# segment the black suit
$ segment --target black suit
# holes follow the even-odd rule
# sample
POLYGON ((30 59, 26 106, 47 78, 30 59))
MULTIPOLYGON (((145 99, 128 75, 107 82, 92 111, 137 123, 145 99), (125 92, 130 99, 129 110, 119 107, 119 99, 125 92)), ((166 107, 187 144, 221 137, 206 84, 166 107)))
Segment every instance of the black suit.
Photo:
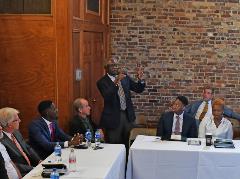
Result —
POLYGON ((131 127, 131 123, 135 121, 135 114, 131 98, 131 91, 135 91, 133 92, 139 93, 143 92, 146 84, 142 81, 135 82, 128 76, 121 80, 121 84, 125 95, 126 103, 126 111, 120 111, 120 101, 119 97, 118 92, 119 87, 115 85, 115 84, 107 74, 97 81, 97 86, 104 99, 104 108, 101 115, 100 126, 106 129, 106 138, 107 142, 112 143, 123 143, 128 144, 128 138, 131 127))
MULTIPOLYGON (((162 136, 160 137, 164 140, 168 140, 170 139, 172 134, 172 130, 174 114, 173 112, 165 112, 167 113, 163 113, 158 123, 157 132, 157 136, 162 136)), ((181 134, 182 138, 196 138, 197 136, 197 129, 195 119, 185 112, 183 115, 182 133, 181 134)))
POLYGON ((92 121, 88 119, 85 119, 79 116, 80 115, 75 115, 71 121, 70 122, 70 127, 69 132, 71 136, 72 134, 72 136, 77 133, 79 133, 85 135, 85 134, 87 130, 87 129, 91 129, 90 130, 93 136, 95 131, 96 130, 94 125, 92 121), (89 120, 88 126, 86 125, 88 124, 84 123, 84 120, 89 120))
POLYGON ((26 160, 23 156, 19 150, 16 146, 14 142, 4 133, 4 135, 2 139, 0 140, 1 142, 5 147, 11 159, 15 164, 20 171, 21 175, 23 176, 25 175, 33 169, 33 166, 37 166, 40 160, 40 159, 36 152, 25 142, 22 136, 19 131, 15 131, 13 134, 22 148, 25 153, 28 157, 31 163, 31 166, 29 166, 26 160))
POLYGON ((0 178, 3 179, 8 179, 7 170, 6 172, 5 166, 5 162, 3 157, 0 151, 0 178))

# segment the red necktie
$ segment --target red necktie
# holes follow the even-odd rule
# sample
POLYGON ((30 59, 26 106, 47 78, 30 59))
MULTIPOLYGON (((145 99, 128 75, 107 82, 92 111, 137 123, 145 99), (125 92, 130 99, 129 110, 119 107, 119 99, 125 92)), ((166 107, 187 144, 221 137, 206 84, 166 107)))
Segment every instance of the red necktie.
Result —
POLYGON ((51 141, 54 141, 55 137, 54 135, 54 131, 53 122, 52 122, 49 124, 50 128, 51 141))
POLYGON ((177 118, 175 125, 175 129, 174 134, 176 135, 180 135, 181 134, 180 131, 180 118, 177 114, 176 118, 177 118))
POLYGON ((22 148, 15 137, 14 137, 13 133, 11 136, 12 140, 20 152, 27 162, 30 167, 31 165, 30 160, 29 159, 25 152, 24 152, 22 148))

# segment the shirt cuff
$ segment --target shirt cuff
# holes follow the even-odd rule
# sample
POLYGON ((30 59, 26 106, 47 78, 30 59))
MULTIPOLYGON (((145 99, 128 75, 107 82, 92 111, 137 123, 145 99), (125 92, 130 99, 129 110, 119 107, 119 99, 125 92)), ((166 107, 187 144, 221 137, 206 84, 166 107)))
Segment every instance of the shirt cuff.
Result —
POLYGON ((68 141, 65 141, 64 144, 64 148, 67 148, 68 146, 68 141))

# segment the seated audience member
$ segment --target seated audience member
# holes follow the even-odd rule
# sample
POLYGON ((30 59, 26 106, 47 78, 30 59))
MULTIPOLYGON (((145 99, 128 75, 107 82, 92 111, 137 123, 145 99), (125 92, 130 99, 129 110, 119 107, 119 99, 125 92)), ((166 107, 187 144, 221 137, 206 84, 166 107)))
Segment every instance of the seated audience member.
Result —
POLYGON ((204 118, 200 124, 199 129, 199 137, 201 138, 205 138, 205 134, 208 133, 212 133, 213 137, 217 138, 228 139, 232 139, 233 137, 233 133, 232 126, 231 122, 227 119, 223 117, 224 109, 224 101, 221 99, 218 98, 214 100, 212 106, 212 111, 213 115, 209 117, 204 118))
POLYGON ((174 102, 172 106, 172 111, 167 112, 163 113, 158 123, 157 130, 157 136, 161 136, 162 140, 167 140, 171 139, 171 135, 181 135, 182 139, 189 138, 193 138, 197 137, 197 131, 195 119, 185 112, 184 111, 185 106, 188 104, 188 99, 184 96, 178 96, 174 102))
POLYGON ((58 115, 57 114, 57 109, 52 101, 48 100, 47 100, 40 102, 38 106, 38 110, 41 116, 36 119, 32 121, 29 127, 29 140, 30 144, 38 153, 42 159, 44 159, 52 153, 57 142, 63 147, 65 147, 79 145, 81 141, 81 136, 77 133, 72 139, 72 137, 64 133, 59 127, 56 120, 57 120, 58 115))
MULTIPOLYGON (((203 118, 210 118, 208 117, 212 116, 212 106, 213 92, 213 88, 207 86, 205 87, 204 87, 202 95, 203 99, 195 102, 187 106, 186 105, 185 111, 195 118, 197 122, 197 126, 201 122, 203 118)), ((240 114, 233 112, 233 110, 225 106, 224 105, 223 113, 225 116, 239 120, 240 120, 240 114)))
MULTIPOLYGON (((73 118, 70 123, 70 135, 72 135, 76 133, 79 133, 85 135, 85 134, 88 128, 89 129, 94 137, 94 134, 96 130, 96 128, 92 121, 88 119, 89 114, 90 116, 90 111, 91 109, 87 100, 82 98, 78 98, 74 101, 73 105, 74 109, 76 113, 76 114, 73 118)), ((102 139, 104 137, 103 134, 102 130, 100 130, 102 139)), ((94 138, 93 136, 92 139, 94 142, 94 138)))
POLYGON ((36 152, 25 142, 22 136, 18 130, 19 128, 20 119, 18 115, 19 111, 15 109, 7 107, 5 108, 0 109, 0 122, 3 129, 3 136, 1 140, 0 138, 0 141, 5 147, 11 159, 15 164, 19 170, 22 176, 26 175, 29 172, 40 162, 40 159, 36 152))
MULTIPOLYGON (((0 142, 0 178, 3 179, 17 179, 21 178, 21 175, 15 165, 11 160, 7 152, 5 147, 0 142)), ((0 140, 3 136, 2 128, 0 125, 0 140)))

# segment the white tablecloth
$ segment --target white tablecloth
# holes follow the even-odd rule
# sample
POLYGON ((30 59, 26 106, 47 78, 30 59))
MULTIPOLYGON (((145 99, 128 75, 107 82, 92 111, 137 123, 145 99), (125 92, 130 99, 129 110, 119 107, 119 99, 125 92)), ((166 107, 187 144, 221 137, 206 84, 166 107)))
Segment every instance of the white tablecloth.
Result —
POLYGON ((240 179, 240 141, 234 141, 236 149, 217 149, 212 146, 210 147, 206 147, 203 141, 201 146, 197 146, 189 145, 185 142, 168 141, 164 141, 156 140, 156 137, 152 136, 145 136, 139 135, 136 139, 132 145, 129 152, 128 164, 127 169, 127 179, 240 179))
MULTIPOLYGON (((77 172, 70 172, 69 174, 61 176, 60 178, 65 179, 75 178, 76 179, 124 179, 125 177, 126 150, 124 145, 118 144, 100 144, 104 147, 103 149, 95 150, 91 148, 87 149, 75 149, 77 160, 77 172)), ((22 179, 38 179, 43 178, 40 176, 43 169, 41 163, 22 179)), ((68 159, 70 151, 70 147, 62 150, 62 155, 63 163, 68 166, 68 159)), ((42 163, 46 163, 49 161, 53 160, 53 154, 46 159, 42 163)))

